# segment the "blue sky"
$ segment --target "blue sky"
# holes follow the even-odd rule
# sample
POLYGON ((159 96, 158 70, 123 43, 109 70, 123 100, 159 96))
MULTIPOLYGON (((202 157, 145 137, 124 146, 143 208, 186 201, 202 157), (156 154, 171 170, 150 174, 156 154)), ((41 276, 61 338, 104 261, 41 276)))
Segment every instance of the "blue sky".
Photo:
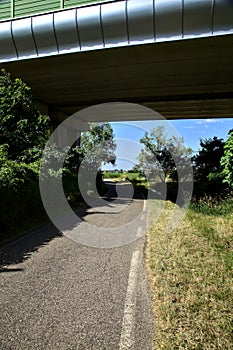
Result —
MULTIPOLYGON (((136 162, 137 164, 137 156, 141 148, 139 141, 146 131, 158 126, 159 125, 164 125, 168 134, 171 135, 180 136, 184 138, 185 145, 192 148, 195 153, 200 147, 200 138, 212 138, 216 136, 225 140, 227 139, 229 130, 233 128, 233 118, 221 119, 199 119, 166 121, 162 122, 157 120, 153 121, 129 122, 111 123, 115 136, 117 144, 117 159, 115 168, 127 170, 131 169, 136 162)), ((107 165, 102 168, 105 169, 115 169, 111 165, 107 165)))

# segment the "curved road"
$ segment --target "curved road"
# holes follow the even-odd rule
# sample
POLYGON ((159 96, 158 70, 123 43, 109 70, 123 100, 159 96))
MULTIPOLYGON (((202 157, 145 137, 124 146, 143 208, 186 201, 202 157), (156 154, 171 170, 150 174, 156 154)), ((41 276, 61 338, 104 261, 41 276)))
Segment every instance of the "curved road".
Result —
MULTIPOLYGON (((129 187, 123 183, 119 186, 121 197, 114 198, 115 186, 109 183, 109 192, 106 207, 102 206, 100 212, 93 208, 86 208, 79 211, 84 223, 89 223, 93 227, 104 227, 111 230, 115 227, 116 232, 123 230, 126 224, 133 222, 130 234, 135 234, 135 240, 128 244, 118 247, 100 249, 83 245, 59 233, 57 229, 50 224, 25 236, 19 240, 3 248, 0 252, 0 258, 2 266, 0 272, 0 298, 1 302, 0 313, 0 350, 7 350, 112 350, 152 350, 152 342, 153 324, 150 300, 150 292, 143 257, 144 239, 143 232, 146 224, 145 211, 145 201, 137 195, 135 199, 128 198, 129 187)), ((78 230, 84 235, 85 226, 81 224, 78 230)))

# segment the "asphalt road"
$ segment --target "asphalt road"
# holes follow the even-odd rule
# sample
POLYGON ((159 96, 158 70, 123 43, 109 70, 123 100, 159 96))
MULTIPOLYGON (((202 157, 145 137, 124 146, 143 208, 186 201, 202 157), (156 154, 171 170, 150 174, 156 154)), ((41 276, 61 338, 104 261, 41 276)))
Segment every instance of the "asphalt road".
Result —
MULTIPOLYGON (((1 270, 0 277, 0 298, 1 302, 0 313, 0 350, 63 350, 67 349, 76 350, 152 350, 153 321, 151 309, 151 298, 147 275, 144 263, 144 238, 142 234, 145 229, 145 201, 139 196, 131 200, 128 196, 127 186, 121 188, 125 194, 118 201, 111 198, 114 191, 114 186, 110 184, 109 201, 110 205, 102 206, 101 211, 91 208, 80 210, 80 214, 85 224, 90 224, 95 231, 95 227, 105 227, 106 232, 115 228, 116 232, 126 229, 125 235, 134 233, 135 238, 131 243, 110 248, 101 249, 80 244, 75 240, 63 235, 51 224, 24 237, 0 251, 1 270), (131 222, 133 227, 129 230, 131 222)), ((80 224, 78 229, 84 236, 85 227, 80 224)))

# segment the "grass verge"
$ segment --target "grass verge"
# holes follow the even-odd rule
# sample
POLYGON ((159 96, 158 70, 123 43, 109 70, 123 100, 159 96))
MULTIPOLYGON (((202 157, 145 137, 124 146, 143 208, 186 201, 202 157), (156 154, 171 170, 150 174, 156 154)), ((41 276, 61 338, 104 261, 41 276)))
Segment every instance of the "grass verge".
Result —
MULTIPOLYGON (((216 215, 217 205, 208 211, 206 203, 202 205, 193 204, 188 211, 186 216, 179 227, 170 234, 166 233, 166 225, 175 206, 172 202, 167 202, 158 222, 148 230, 146 254, 153 295, 153 305, 155 320, 154 350, 199 349, 206 350, 221 349, 228 350, 233 349, 233 314, 232 281, 233 273, 232 269, 233 257, 233 223, 232 200, 227 202, 228 209, 224 211, 221 203, 220 210, 221 215, 216 215)), ((156 201, 152 204, 156 207, 156 201)))

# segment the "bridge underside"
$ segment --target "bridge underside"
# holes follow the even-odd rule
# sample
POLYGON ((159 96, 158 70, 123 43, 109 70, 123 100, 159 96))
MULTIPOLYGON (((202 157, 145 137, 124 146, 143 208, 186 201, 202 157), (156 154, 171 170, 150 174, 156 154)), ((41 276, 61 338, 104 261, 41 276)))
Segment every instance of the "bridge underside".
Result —
MULTIPOLYGON (((233 70, 232 66, 233 48, 233 35, 223 35, 214 37, 193 39, 127 47, 121 47, 102 50, 84 52, 4 63, 0 67, 6 69, 15 77, 20 77, 32 87, 34 93, 40 102, 48 107, 50 114, 68 116, 90 105, 107 102, 135 102, 149 107, 160 113, 168 119, 203 118, 233 118, 233 70)), ((94 114, 90 121, 98 121, 94 114)))

